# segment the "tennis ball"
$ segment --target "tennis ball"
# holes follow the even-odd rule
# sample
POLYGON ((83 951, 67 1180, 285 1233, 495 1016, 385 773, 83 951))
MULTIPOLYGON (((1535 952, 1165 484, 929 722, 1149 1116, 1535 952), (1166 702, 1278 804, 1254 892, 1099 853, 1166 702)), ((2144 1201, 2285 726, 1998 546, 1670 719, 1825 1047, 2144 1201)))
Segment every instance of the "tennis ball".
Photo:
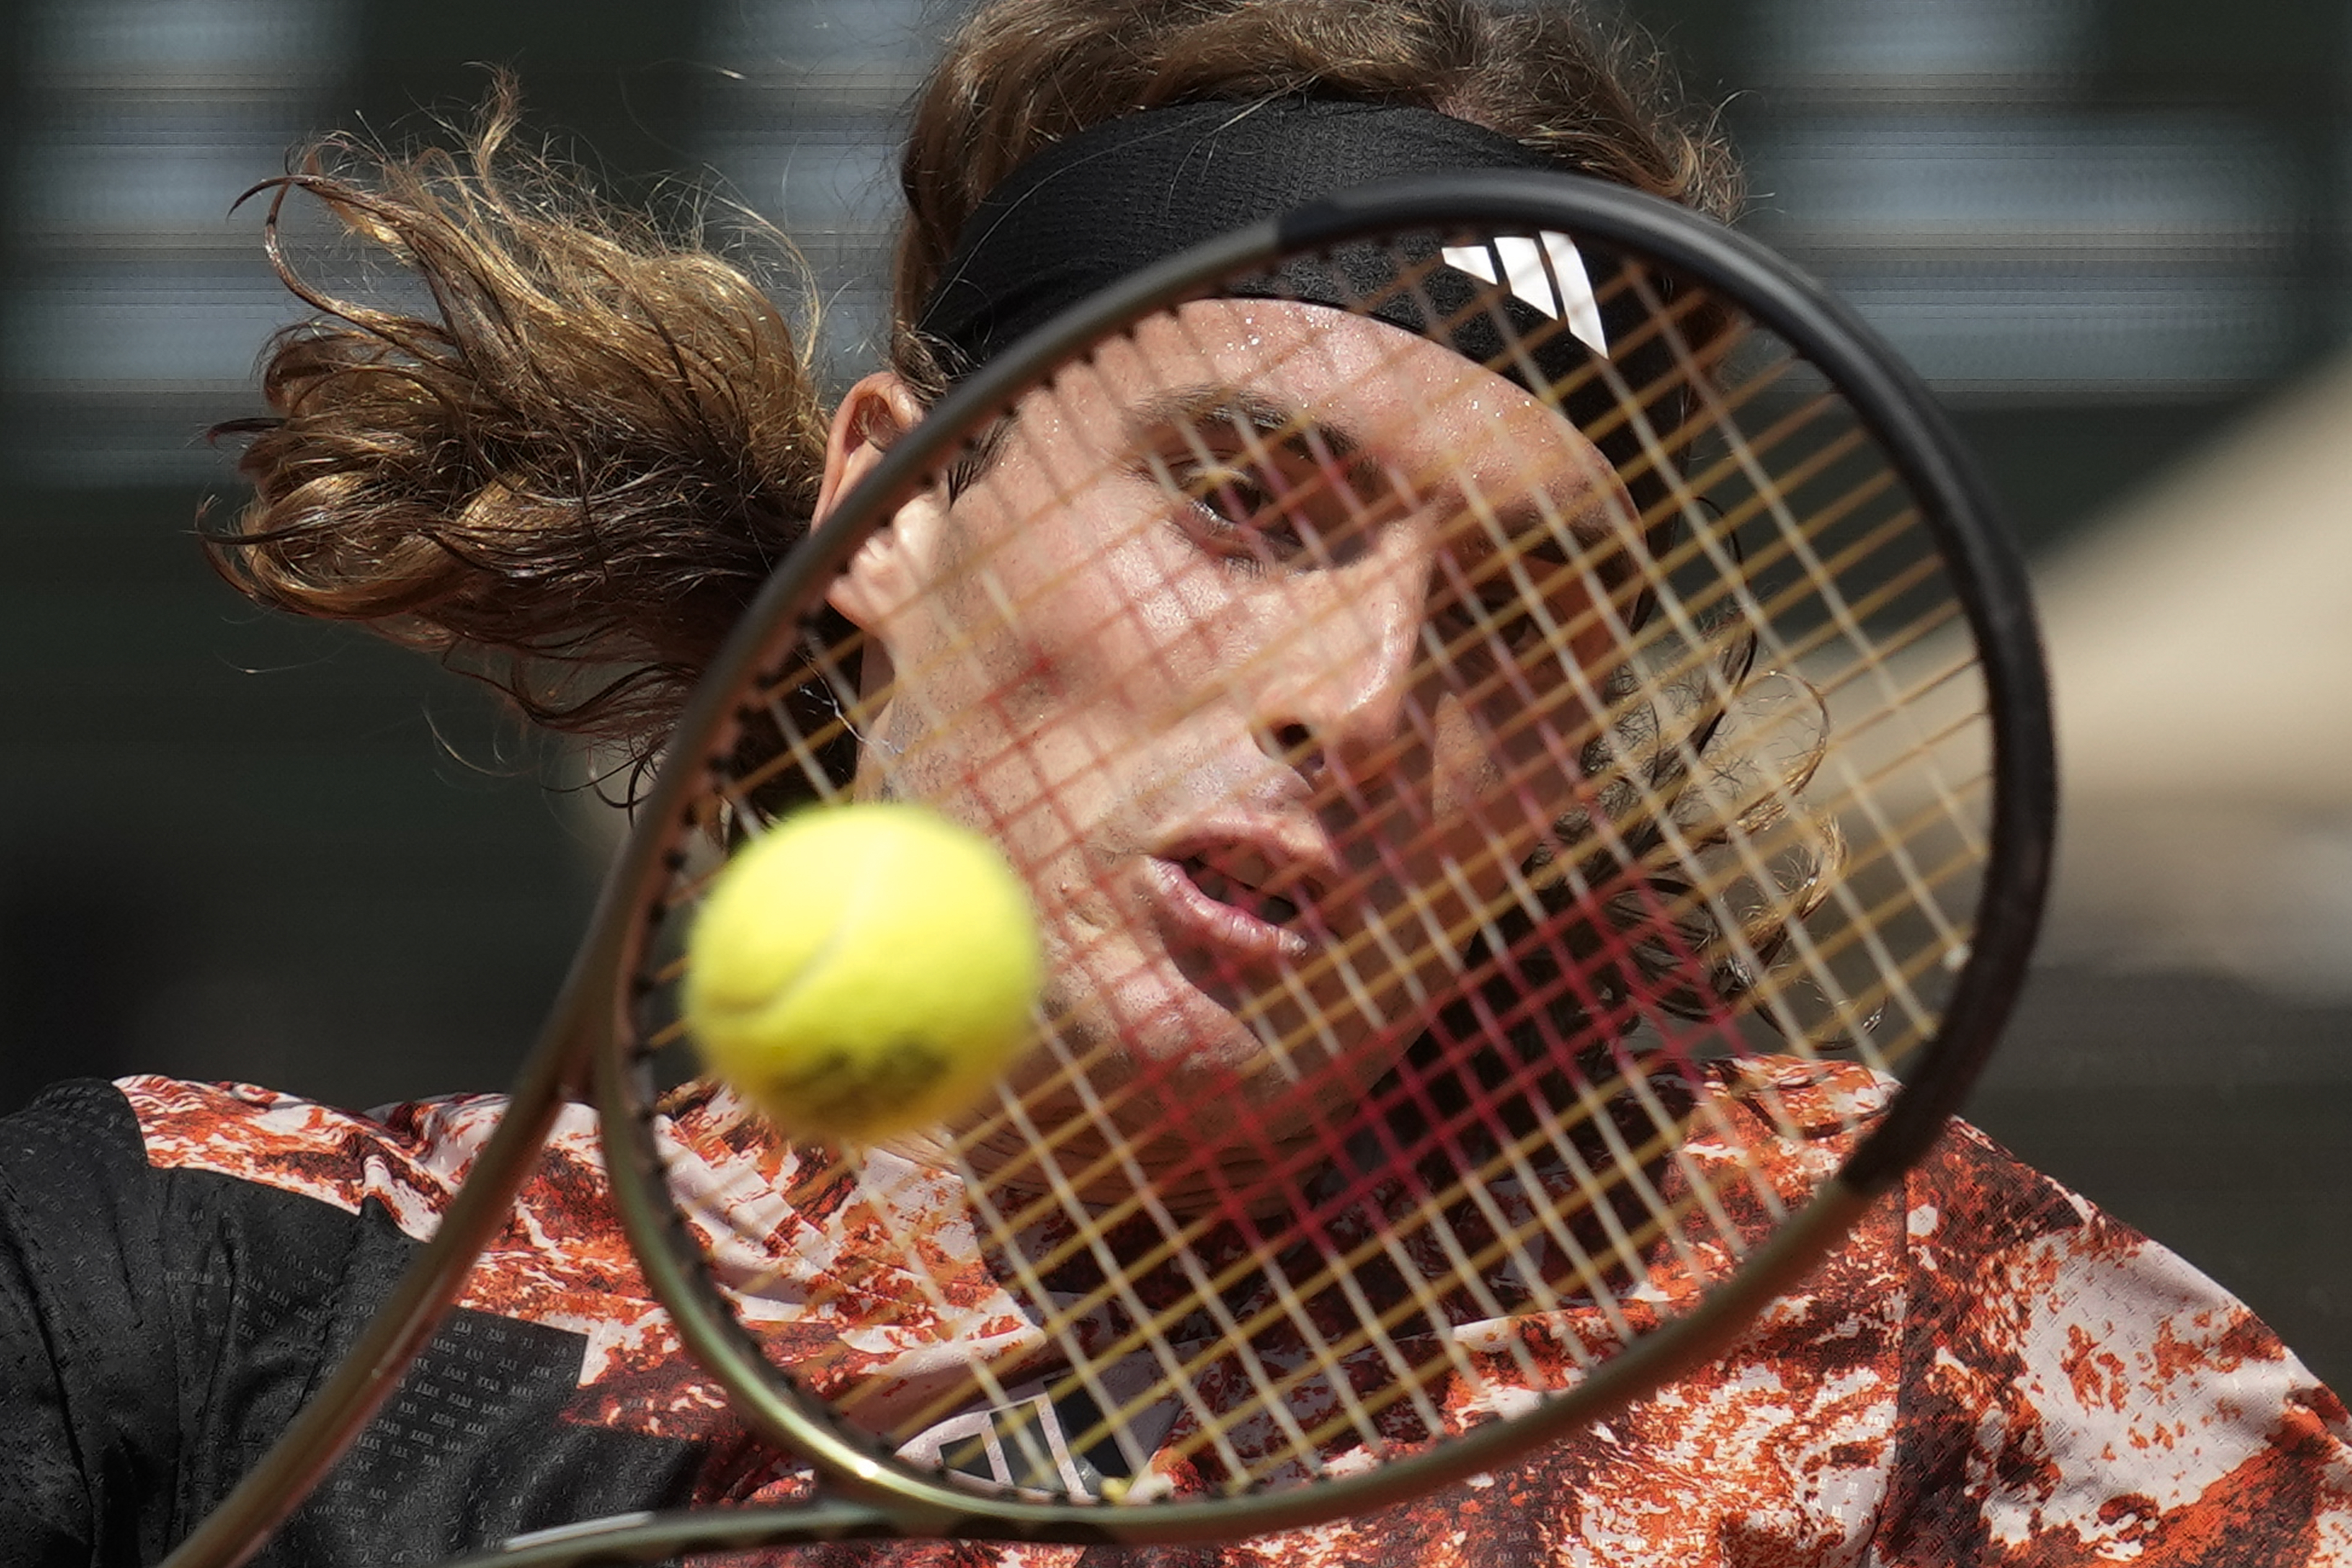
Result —
POLYGON ((793 1136, 831 1142, 862 1142, 953 1119, 971 1107, 1026 1045, 1042 973, 1039 936, 1026 890, 992 842, 921 807, 898 803, 812 808, 787 818, 738 852, 716 880, 690 931, 684 994, 685 1018, 708 1066, 793 1136))

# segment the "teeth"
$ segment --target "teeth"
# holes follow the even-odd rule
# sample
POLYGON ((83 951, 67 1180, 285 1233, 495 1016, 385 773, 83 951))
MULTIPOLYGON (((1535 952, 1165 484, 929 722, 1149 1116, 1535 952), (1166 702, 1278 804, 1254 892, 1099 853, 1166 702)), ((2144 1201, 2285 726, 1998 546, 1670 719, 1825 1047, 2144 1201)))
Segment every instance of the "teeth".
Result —
POLYGON ((1273 868, 1255 849, 1240 847, 1227 854, 1224 858, 1227 874, 1246 886, 1261 887, 1272 878, 1273 868))

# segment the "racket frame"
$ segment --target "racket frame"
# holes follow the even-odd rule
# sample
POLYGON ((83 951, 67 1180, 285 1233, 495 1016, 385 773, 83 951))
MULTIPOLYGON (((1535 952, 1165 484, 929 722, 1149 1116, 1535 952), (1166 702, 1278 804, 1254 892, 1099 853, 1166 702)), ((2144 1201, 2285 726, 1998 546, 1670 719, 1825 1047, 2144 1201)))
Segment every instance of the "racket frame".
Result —
MULTIPOLYGON (((1759 244, 1654 196, 1602 182, 1532 171, 1494 171, 1373 184, 1248 226, 1150 267, 1063 314, 949 392, 841 502, 808 547, 782 564, 745 618, 702 697, 736 690, 763 662, 784 657, 803 621, 872 528, 963 454, 970 440, 1089 344, 1276 258, 1401 230, 1492 225, 1497 233, 1553 229, 1637 253, 1688 274, 1764 322, 1839 385, 1913 491, 1947 503, 1920 509, 1946 557, 1975 568, 1950 574, 1982 658, 1992 731, 1994 807, 1975 937, 1922 1079, 1910 1081, 1835 1175, 1696 1310, 1658 1329, 1523 1415, 1486 1425, 1359 1474, 1209 1501, 1161 1500, 1138 1504, 1034 1503, 981 1496, 909 1470, 870 1435, 777 1390, 780 1376, 710 1280, 663 1184, 644 1084, 629 1084, 619 1050, 597 1053, 598 1097, 624 1227, 688 1350, 736 1394, 739 1413, 767 1439, 804 1458, 852 1496, 890 1499, 892 1514, 921 1524, 913 1533, 1141 1544, 1209 1540, 1287 1529, 1355 1513, 1471 1477, 1625 1404, 1728 1345, 1754 1312, 1797 1282, 1933 1142, 1992 1047, 2025 972, 2048 875, 2056 787, 2047 686, 2023 567, 1959 441, 1923 383, 1823 287, 1759 244)), ((686 731, 710 736, 700 767, 724 768, 736 736, 708 700, 686 731)), ((672 765, 655 809, 675 814, 692 770, 672 765)))

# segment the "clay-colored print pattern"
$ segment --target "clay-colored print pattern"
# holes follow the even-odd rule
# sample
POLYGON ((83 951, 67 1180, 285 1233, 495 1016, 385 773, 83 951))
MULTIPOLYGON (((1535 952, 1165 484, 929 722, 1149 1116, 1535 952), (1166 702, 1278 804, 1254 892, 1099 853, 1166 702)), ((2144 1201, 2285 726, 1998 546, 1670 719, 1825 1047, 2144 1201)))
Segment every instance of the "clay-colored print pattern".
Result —
MULTIPOLYGON (((1538 1563, 1734 1568, 1838 1564, 2053 1568, 2060 1564, 2352 1564, 2352 1419, 2252 1316, 2195 1270, 1958 1127, 1800 1291, 1776 1304, 1727 1357, 1494 1476, 1395 1508, 1307 1531, 1215 1548, 1142 1549, 859 1543, 776 1554, 775 1564, 1273 1565, 1410 1564, 1470 1568, 1538 1563)), ((779 1146, 721 1095, 680 1100, 668 1130, 690 1216, 730 1281, 751 1288, 746 1316, 812 1384, 882 1374, 912 1387, 980 1342, 1017 1348, 1037 1332, 982 1268, 953 1184, 884 1156, 857 1172, 779 1146), (943 1285, 910 1307, 902 1259, 919 1252, 943 1285)), ((588 1115, 572 1110, 508 1228, 468 1283, 467 1305, 583 1332, 590 1342, 569 1420, 706 1440, 701 1501, 784 1500, 808 1491, 806 1473, 754 1445, 678 1348, 619 1239, 588 1115)), ((498 1100, 474 1098, 403 1107, 378 1123, 251 1089, 125 1080, 156 1166, 217 1171, 356 1210, 373 1197, 410 1236, 426 1236, 496 1118, 498 1100)), ((1874 1104, 1884 1087, 1850 1070, 1774 1063, 1726 1074, 1687 1159, 1704 1166, 1765 1124, 1781 1131, 1741 1228, 1763 1220, 1762 1189, 1797 1194, 1844 1154, 1848 1111, 1874 1104)), ((1454 1390, 1446 1408, 1466 1420, 1510 1405, 1493 1386, 1454 1390)), ((1513 1334, 1537 1344, 1570 1324, 1465 1324, 1465 1338, 1513 1334)))
POLYGON ((2021 1170, 1970 1129, 1960 1128, 1910 1180, 1910 1287, 1898 1530, 1882 1531, 1882 1562, 2033 1565, 2053 1563, 2260 1564, 2352 1562, 2352 1425, 2339 1398, 2317 1383, 2252 1313, 2180 1260, 2053 1184, 2021 1170))
MULTIPOLYGON (((846 1376, 920 1378, 927 1367, 959 1363, 974 1344, 1038 1336, 983 1268, 956 1184, 885 1154, 868 1156, 862 1172, 778 1144, 730 1095, 711 1089, 679 1101, 663 1134, 688 1219, 736 1292, 744 1316, 785 1363, 822 1392, 846 1376), (918 1294, 900 1258, 924 1254, 936 1284, 918 1294)), ((612 1207, 593 1112, 565 1107, 508 1225, 470 1273, 459 1304, 585 1335, 576 1418, 652 1436, 693 1438, 741 1436, 718 1388, 685 1360, 667 1315, 651 1298, 612 1207)), ((247 1085, 198 1085, 143 1077, 123 1080, 154 1167, 210 1171, 314 1198, 356 1215, 372 1199, 412 1238, 427 1240, 504 1108, 500 1097, 463 1097, 394 1107, 381 1122, 247 1085)))

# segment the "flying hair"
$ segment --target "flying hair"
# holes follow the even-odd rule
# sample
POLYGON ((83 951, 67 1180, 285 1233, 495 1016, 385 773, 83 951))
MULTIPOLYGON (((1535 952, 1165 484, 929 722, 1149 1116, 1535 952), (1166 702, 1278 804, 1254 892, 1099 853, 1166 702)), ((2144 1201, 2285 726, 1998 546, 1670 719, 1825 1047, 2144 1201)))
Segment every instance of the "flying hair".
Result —
MULTIPOLYGON (((499 80, 459 150, 399 153, 348 136, 318 142, 269 191, 271 261, 314 317, 272 341, 262 376, 270 416, 219 427, 247 443, 241 465, 256 499, 206 541, 216 568, 257 603, 307 616, 355 622, 498 687, 533 724, 601 743, 640 765, 656 756, 687 691, 773 564, 806 530, 822 477, 827 408, 813 366, 814 301, 786 243, 730 255, 598 201, 583 181, 518 144, 517 91, 499 80), (341 297, 307 275, 276 237, 284 202, 310 196, 426 289, 429 310, 341 297)), ((912 323, 971 208, 1013 163, 1070 131, 1160 103, 1301 94, 1422 105, 1513 135, 1569 168, 1726 214, 1738 190, 1727 150, 1675 91, 1653 48, 1599 30, 1575 10, 1419 0, 996 0, 960 28, 916 103, 901 174, 908 211, 896 261, 891 366, 927 399, 945 383, 912 323)))

